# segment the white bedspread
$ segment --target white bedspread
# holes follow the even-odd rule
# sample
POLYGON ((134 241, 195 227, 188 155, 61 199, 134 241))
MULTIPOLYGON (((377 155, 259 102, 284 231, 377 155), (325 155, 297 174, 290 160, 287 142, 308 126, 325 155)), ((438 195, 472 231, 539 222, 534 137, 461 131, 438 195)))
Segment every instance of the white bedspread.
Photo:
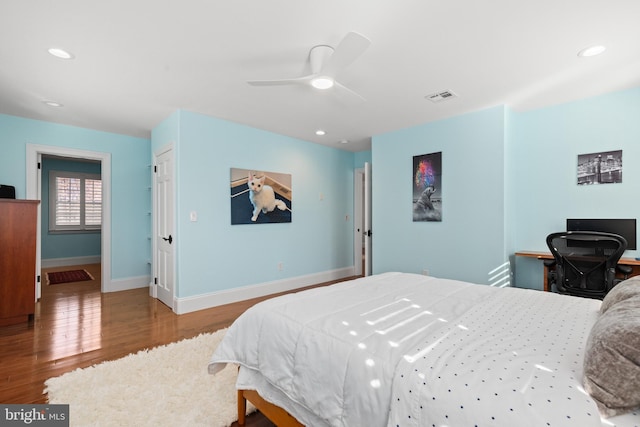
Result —
POLYGON ((230 361, 260 374, 260 378, 304 411, 292 411, 304 424, 316 426, 321 422, 328 426, 562 426, 599 427, 603 425, 640 426, 640 415, 633 414, 602 421, 595 405, 581 387, 583 349, 590 329, 596 318, 600 302, 523 289, 501 289, 413 274, 386 273, 268 300, 251 308, 232 325, 210 361, 209 372, 214 373, 230 361), (304 420, 307 411, 315 416, 304 420))

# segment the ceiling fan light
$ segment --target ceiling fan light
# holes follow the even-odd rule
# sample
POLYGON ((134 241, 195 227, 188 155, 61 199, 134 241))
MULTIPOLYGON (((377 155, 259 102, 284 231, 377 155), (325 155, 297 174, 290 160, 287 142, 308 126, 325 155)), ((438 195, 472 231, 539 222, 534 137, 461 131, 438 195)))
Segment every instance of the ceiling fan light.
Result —
POLYGON ((331 88, 334 84, 334 80, 332 78, 325 76, 321 76, 314 78, 311 80, 311 84, 314 88, 323 90, 331 88))
POLYGON ((579 52, 578 55, 580 57, 589 57, 598 55, 602 53, 606 50, 605 46, 599 45, 595 45, 597 46, 591 46, 584 49, 579 52))
POLYGON ((51 48, 47 50, 50 54, 58 58, 63 59, 72 59, 75 57, 72 53, 60 48, 51 48))

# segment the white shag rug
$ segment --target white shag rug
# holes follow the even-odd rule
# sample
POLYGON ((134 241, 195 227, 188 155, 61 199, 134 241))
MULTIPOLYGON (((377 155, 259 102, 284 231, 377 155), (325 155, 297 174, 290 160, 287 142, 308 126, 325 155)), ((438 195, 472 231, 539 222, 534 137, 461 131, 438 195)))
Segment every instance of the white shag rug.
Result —
MULTIPOLYGON (((104 362, 84 369, 77 369, 58 377, 48 379, 45 383, 45 391, 51 404, 70 404, 70 426, 192 426, 225 427, 237 420, 237 394, 235 386, 238 366, 230 365, 216 375, 210 375, 207 371, 207 365, 215 349, 227 330, 223 329, 218 331, 132 354, 117 360, 104 362)), ((248 403, 249 412, 256 409, 248 403)))

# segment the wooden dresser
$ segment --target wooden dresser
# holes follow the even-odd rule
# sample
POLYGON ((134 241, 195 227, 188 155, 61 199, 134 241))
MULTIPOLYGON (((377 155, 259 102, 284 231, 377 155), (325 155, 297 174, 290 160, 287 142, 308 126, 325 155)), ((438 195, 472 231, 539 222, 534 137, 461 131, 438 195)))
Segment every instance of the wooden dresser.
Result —
POLYGON ((0 326, 9 325, 28 321, 30 315, 34 314, 35 308, 36 258, 37 211, 38 201, 28 200, 0 199, 0 326))

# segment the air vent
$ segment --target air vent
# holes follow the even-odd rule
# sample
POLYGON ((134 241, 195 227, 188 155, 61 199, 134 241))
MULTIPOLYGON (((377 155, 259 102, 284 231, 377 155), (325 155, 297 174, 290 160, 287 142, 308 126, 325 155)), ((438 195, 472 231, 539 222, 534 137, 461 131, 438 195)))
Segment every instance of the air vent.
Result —
POLYGON ((435 103, 441 102, 452 98, 457 97, 457 96, 454 92, 447 90, 431 94, 426 96, 426 98, 435 103))

